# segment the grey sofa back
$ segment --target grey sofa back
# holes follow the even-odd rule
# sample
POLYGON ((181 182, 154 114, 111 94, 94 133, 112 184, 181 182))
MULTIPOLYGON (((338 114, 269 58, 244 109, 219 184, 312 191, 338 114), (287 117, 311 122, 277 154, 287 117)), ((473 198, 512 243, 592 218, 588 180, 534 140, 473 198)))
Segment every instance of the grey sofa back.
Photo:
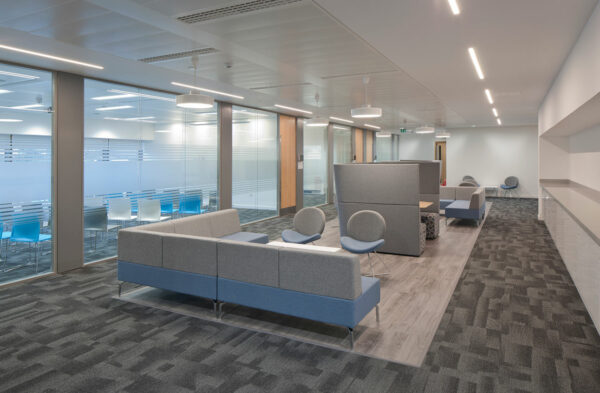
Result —
POLYGON ((419 195, 419 164, 399 165, 395 164, 338 164, 334 165, 337 204, 341 236, 347 235, 347 223, 349 219, 355 212, 363 210, 373 210, 381 214, 386 220, 385 242, 379 251, 397 254, 412 255, 421 255, 419 195))
POLYGON ((483 188, 479 188, 474 192, 472 194, 470 200, 470 204, 469 208, 472 209, 479 209, 484 205, 485 201, 485 191, 483 188))
POLYGON ((335 253, 293 249, 253 243, 218 239, 217 237, 240 231, 237 211, 233 209, 227 210, 120 230, 118 238, 118 257, 121 261, 194 273, 308 293, 345 299, 355 299, 362 294, 359 256, 341 252, 335 253))
POLYGON ((457 187, 441 187, 440 191, 440 195, 441 199, 454 200, 465 200, 470 201, 469 209, 480 209, 485 202, 485 191, 483 187, 478 187, 461 186, 457 187))

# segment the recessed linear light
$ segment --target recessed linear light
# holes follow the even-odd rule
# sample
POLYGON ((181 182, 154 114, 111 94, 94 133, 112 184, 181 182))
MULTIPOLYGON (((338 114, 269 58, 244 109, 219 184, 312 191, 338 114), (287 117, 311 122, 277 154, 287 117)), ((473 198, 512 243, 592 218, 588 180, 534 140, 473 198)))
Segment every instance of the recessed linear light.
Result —
POLYGON ((0 122, 9 123, 16 123, 24 121, 20 119, 19 119, 1 118, 0 117, 0 122))
POLYGON ((494 104, 494 101, 492 97, 491 93, 489 89, 485 89, 485 94, 490 104, 494 104))
POLYGON ((308 111, 292 107, 276 104, 274 106, 279 108, 289 110, 312 115, 313 113, 310 111, 308 111))
POLYGON ((459 15, 460 13, 460 9, 457 3, 457 0, 448 0, 451 10, 454 15, 459 15))
POLYGON ((25 111, 40 112, 44 112, 48 113, 52 112, 51 109, 40 109, 26 108, 14 107, 0 106, 0 109, 2 109, 16 110, 25 111))
POLYGON ((0 49, 2 49, 31 55, 64 62, 83 66, 96 69, 103 70, 104 67, 97 65, 67 58, 52 55, 40 52, 32 51, 20 48, 4 45, 0 45, 0 49))
POLYGON ((418 134, 430 134, 435 132, 435 127, 423 126, 422 127, 418 127, 415 129, 415 133, 418 134))
POLYGON ((468 52, 472 61, 477 74, 479 78, 479 79, 483 80, 484 79, 484 75, 481 67, 476 53, 474 49, 475 48, 470 47, 469 49, 468 47, 468 52))
POLYGON ((354 124, 354 121, 337 117, 332 116, 328 117, 332 120, 344 122, 351 124, 354 124))
POLYGON ((24 105, 8 107, 11 109, 22 110, 37 108, 45 106, 41 104, 28 104, 30 105, 24 105))
POLYGON ((496 108, 492 108, 492 111, 495 117, 498 117, 499 116, 498 112, 496 108))
POLYGON ((495 119, 497 120, 498 125, 502 125, 502 122, 500 118, 495 119))
POLYGON ((334 130, 335 129, 347 131, 350 131, 350 128, 348 127, 333 125, 334 130))
POLYGON ((10 93, 13 91, 2 89, 0 89, 0 94, 5 94, 10 93))
POLYGON ((0 70, 0 75, 3 75, 17 77, 24 79, 30 79, 28 80, 35 79, 39 79, 39 77, 25 74, 23 74, 12 72, 0 70))
POLYGON ((171 102, 176 102, 175 98, 170 98, 159 96, 141 93, 136 92, 126 91, 115 89, 111 89, 107 92, 114 93, 125 95, 129 95, 135 97, 139 97, 153 99, 171 102))
POLYGON ((365 123, 364 126, 373 128, 379 130, 382 128, 378 126, 365 123))
POLYGON ((120 99, 137 97, 133 94, 118 94, 120 95, 101 96, 97 97, 93 97, 90 99, 100 101, 109 100, 120 99))
POLYGON ((105 120, 128 121, 135 122, 156 123, 157 122, 151 119, 154 119, 154 116, 147 116, 145 117, 140 117, 126 118, 108 117, 104 117, 105 120))
POLYGON ((169 130, 156 130, 153 132, 158 133, 170 133, 173 131, 169 130))
POLYGON ((189 85, 177 82, 171 82, 171 84, 176 86, 183 87, 189 89, 201 91, 214 94, 225 96, 237 99, 243 100, 245 98, 242 96, 236 95, 219 91, 204 88, 191 85, 189 85))
POLYGON ((123 105, 121 106, 103 107, 96 108, 97 111, 109 111, 116 110, 129 109, 134 107, 130 105, 123 105))

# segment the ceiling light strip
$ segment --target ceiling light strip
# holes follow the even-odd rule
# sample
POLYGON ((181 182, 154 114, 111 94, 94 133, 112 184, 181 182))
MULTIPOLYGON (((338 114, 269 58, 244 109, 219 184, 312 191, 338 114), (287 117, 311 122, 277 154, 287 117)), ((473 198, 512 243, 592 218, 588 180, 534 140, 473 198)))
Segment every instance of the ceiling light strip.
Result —
POLYGON ((344 122, 351 124, 354 124, 354 121, 337 117, 331 116, 328 117, 332 120, 344 122))
POLYGON ((479 78, 479 79, 483 80, 484 79, 484 75, 480 64, 476 53, 473 47, 469 47, 471 48, 468 48, 468 52, 472 61, 477 74, 479 78))
POLYGON ((39 77, 37 76, 35 76, 24 74, 12 72, 0 70, 0 75, 3 75, 17 77, 25 79, 39 79, 39 77))
POLYGON ((364 126, 367 127, 373 128, 379 130, 382 128, 378 126, 365 123, 364 126))
POLYGON ((237 99, 243 100, 245 98, 242 96, 237 95, 214 90, 208 89, 196 86, 181 83, 177 82, 171 82, 172 85, 182 87, 189 89, 201 91, 205 92, 224 96, 237 99))
POLYGON ((121 90, 115 89, 111 89, 107 92, 130 96, 133 97, 139 97, 153 99, 171 102, 177 101, 173 98, 169 98, 160 96, 151 95, 147 94, 121 90))
POLYGON ((495 117, 499 117, 499 116, 498 112, 496 108, 492 108, 492 111, 495 117))
POLYGON ((274 106, 281 109, 289 110, 307 114, 312 115, 313 113, 313 112, 300 109, 292 107, 281 105, 279 104, 275 104, 274 106))
POLYGON ((453 14, 455 15, 459 15, 461 11, 458 5, 457 0, 448 0, 449 5, 453 14))
POLYGON ((129 109, 134 107, 130 105, 123 105, 121 106, 103 107, 96 108, 97 111, 110 111, 114 110, 129 109))
POLYGON ((45 53, 33 51, 15 47, 0 44, 0 49, 2 49, 31 55, 64 62, 83 66, 96 69, 103 70, 104 67, 97 65, 67 58, 51 55, 45 53))
POLYGON ((485 94, 487 98, 489 103, 492 104, 494 104, 494 100, 493 99, 491 93, 489 89, 485 89, 485 94))

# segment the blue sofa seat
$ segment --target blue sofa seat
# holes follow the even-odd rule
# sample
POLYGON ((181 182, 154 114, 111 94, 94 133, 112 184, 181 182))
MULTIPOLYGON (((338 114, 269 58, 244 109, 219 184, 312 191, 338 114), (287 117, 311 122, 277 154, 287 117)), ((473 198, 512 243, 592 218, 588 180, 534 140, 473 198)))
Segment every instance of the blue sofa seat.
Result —
POLYGON ((440 199, 440 209, 443 210, 448 206, 454 202, 455 202, 455 200, 445 199, 440 199))
POLYGON ((380 279, 368 277, 361 277, 362 293, 358 298, 351 300, 313 294, 227 279, 218 277, 219 300, 226 302, 307 319, 352 328, 356 326, 380 301, 380 279))
POLYGON ((220 239, 247 242, 262 244, 267 244, 269 241, 268 235, 259 233, 247 232, 239 232, 231 234, 220 237, 220 239))

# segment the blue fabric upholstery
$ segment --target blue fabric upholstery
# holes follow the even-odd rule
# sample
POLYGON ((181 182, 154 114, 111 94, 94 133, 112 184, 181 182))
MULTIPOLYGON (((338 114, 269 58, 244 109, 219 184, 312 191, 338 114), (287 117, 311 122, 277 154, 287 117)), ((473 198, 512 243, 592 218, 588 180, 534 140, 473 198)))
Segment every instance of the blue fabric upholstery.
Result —
POLYGON ((508 186, 504 184, 502 184, 501 187, 502 189, 507 190, 515 189, 519 186, 518 185, 510 186, 508 186))
POLYGON ((343 236, 340 240, 343 249, 356 254, 364 254, 372 252, 385 243, 383 238, 375 241, 369 242, 365 242, 357 240, 347 236, 343 236))
POLYGON ((445 208, 445 216, 448 218, 457 218, 466 219, 481 220, 484 215, 486 206, 484 202, 480 209, 469 209, 470 201, 462 200, 457 200, 452 203, 445 208))
POLYGON ((311 235, 304 235, 291 229, 287 229, 282 232, 282 240, 289 243, 304 244, 312 242, 317 240, 321 238, 321 235, 318 233, 311 235))
POLYGON ((128 282, 169 290, 181 293, 213 299, 217 299, 217 277, 152 266, 126 262, 118 260, 118 280, 128 282))
POLYGON ((454 200, 444 199, 440 199, 440 209, 445 209, 446 207, 456 201, 454 200))
POLYGON ((220 237, 220 239, 247 242, 263 244, 267 244, 269 241, 268 235, 259 233, 247 232, 239 232, 220 237))
POLYGON ((222 301, 260 309, 347 327, 353 328, 380 302, 380 286, 379 279, 367 277, 362 277, 362 294, 354 300, 349 300, 294 291, 221 278, 218 278, 218 299, 222 301))

